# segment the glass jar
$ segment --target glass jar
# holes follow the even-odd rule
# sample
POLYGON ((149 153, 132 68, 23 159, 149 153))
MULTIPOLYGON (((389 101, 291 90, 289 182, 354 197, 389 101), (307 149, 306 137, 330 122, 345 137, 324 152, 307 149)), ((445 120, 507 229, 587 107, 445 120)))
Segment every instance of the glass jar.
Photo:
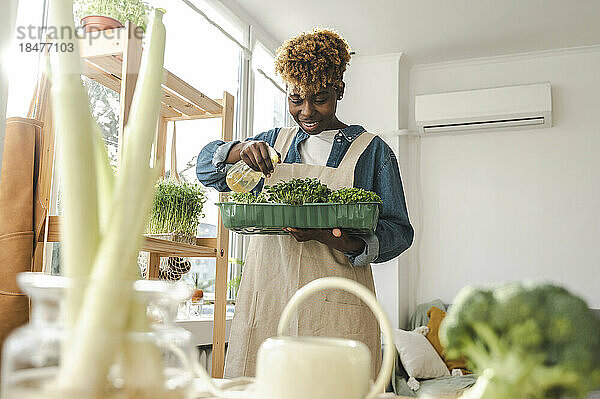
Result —
POLYGON ((185 284, 175 284, 159 281, 141 280, 127 284, 115 283, 115 290, 132 290, 132 303, 138 304, 143 318, 143 310, 146 309, 146 316, 150 323, 140 323, 150 329, 132 327, 116 336, 102 338, 116 340, 121 348, 110 367, 101 391, 88 389, 66 390, 58 388, 55 381, 61 362, 61 353, 72 339, 70 329, 66 328, 61 310, 65 303, 64 299, 68 288, 74 286, 70 279, 38 273, 23 273, 18 276, 18 283, 31 299, 32 311, 29 324, 14 331, 5 342, 2 354, 2 399, 54 398, 58 399, 89 398, 127 399, 132 398, 149 399, 168 398, 187 399, 192 397, 192 383, 193 377, 191 358, 197 352, 191 343, 191 333, 174 325, 179 303, 191 296, 192 288, 185 284), (147 362, 149 353, 154 355, 154 362, 147 362))

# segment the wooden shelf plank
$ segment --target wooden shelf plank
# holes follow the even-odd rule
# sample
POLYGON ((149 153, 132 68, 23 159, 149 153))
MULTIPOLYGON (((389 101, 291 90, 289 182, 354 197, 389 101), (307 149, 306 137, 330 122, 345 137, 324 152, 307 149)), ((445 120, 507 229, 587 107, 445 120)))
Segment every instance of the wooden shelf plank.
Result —
MULTIPOLYGON (((108 88, 120 94, 121 88, 121 79, 109 73, 94 63, 90 60, 84 60, 83 65, 83 75, 108 88)), ((161 116, 168 118, 176 118, 184 116, 171 107, 163 101, 161 104, 161 116)))
POLYGON ((197 237, 196 240, 196 245, 199 246, 208 247, 212 249, 213 248, 217 249, 217 238, 215 237, 209 237, 211 238, 203 237, 197 237))
POLYGON ((163 87, 163 93, 162 102, 172 107, 182 114, 188 116, 198 116, 208 114, 203 110, 201 109, 194 104, 187 101, 168 89, 163 87))
POLYGON ((212 114, 221 114, 223 108, 220 104, 193 87, 172 73, 167 71, 165 86, 172 91, 180 95, 196 105, 200 108, 212 114))
MULTIPOLYGON (((176 242, 149 237, 145 237, 141 250, 144 251, 155 253, 162 257, 172 256, 183 257, 216 257, 217 253, 217 238, 196 238, 197 245, 176 242)), ((50 216, 48 219, 48 237, 47 242, 60 242, 60 216, 50 216)), ((43 225, 40 230, 38 238, 38 242, 44 242, 44 236, 45 226, 43 225)))
POLYGON ((103 55, 103 56, 121 54, 123 51, 123 43, 126 32, 126 28, 118 28, 116 29, 101 31, 101 36, 100 32, 86 33, 85 32, 79 40, 80 55, 85 58, 103 55))
MULTIPOLYGON (((85 75, 117 92, 121 92, 115 88, 121 86, 123 58, 127 55, 123 51, 132 40, 127 40, 127 32, 134 32, 136 27, 132 26, 128 30, 124 28, 112 30, 109 34, 91 38, 87 36, 80 41, 81 52, 85 62, 85 75)), ((220 102, 212 99, 190 85, 174 74, 165 69, 166 75, 166 80, 163 86, 162 116, 169 118, 182 118, 170 120, 188 120, 221 117, 223 107, 220 102)))
POLYGON ((89 57, 86 59, 101 68, 107 72, 120 80, 122 77, 122 59, 117 57, 122 57, 122 54, 114 55, 93 57, 89 57))
POLYGON ((161 256, 195 257, 216 257, 217 249, 213 247, 213 248, 164 240, 150 237, 146 237, 140 250, 158 254, 161 256))
POLYGON ((211 114, 207 113, 203 115, 192 116, 188 116, 179 114, 178 116, 168 117, 164 117, 169 121, 179 121, 192 120, 207 119, 220 118, 223 116, 220 114, 211 114))
POLYGON ((182 114, 181 114, 169 106, 163 103, 161 103, 161 116, 165 118, 177 118, 182 116, 182 114))
POLYGON ((110 74, 109 74, 91 61, 89 60, 84 60, 83 65, 83 74, 87 77, 108 88, 116 92, 116 93, 120 93, 121 87, 120 79, 110 74))
MULTIPOLYGON (((218 102, 205 95, 172 73, 166 70, 166 80, 163 89, 163 103, 171 106, 180 112, 188 116, 203 115, 207 113, 221 115, 222 111, 222 105, 218 102)), ((87 60, 96 65, 114 77, 121 79, 122 74, 121 70, 122 66, 122 62, 118 55, 91 57, 87 60)))

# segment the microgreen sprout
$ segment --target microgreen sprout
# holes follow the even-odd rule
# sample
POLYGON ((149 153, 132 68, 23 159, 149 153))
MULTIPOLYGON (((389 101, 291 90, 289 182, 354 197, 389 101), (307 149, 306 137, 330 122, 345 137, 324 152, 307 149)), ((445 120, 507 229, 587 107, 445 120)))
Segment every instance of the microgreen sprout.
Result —
POLYGON ((202 216, 203 205, 206 199, 203 189, 199 186, 187 183, 181 183, 170 180, 162 180, 157 183, 151 217, 148 224, 147 232, 151 234, 164 233, 173 233, 189 235, 195 235, 202 216))
POLYGON ((231 200, 237 203, 247 204, 258 203, 274 203, 294 205, 300 205, 312 203, 335 203, 350 204, 364 202, 373 202, 382 203, 381 198, 374 192, 365 190, 361 188, 347 187, 336 190, 332 190, 315 178, 307 178, 303 179, 293 179, 283 182, 279 182, 270 186, 265 186, 263 193, 257 195, 253 193, 234 193, 230 195, 231 200))
POLYGON ((341 203, 346 204, 364 202, 375 202, 382 203, 381 197, 374 192, 365 190, 361 188, 343 188, 333 191, 328 198, 328 202, 337 203, 341 203))

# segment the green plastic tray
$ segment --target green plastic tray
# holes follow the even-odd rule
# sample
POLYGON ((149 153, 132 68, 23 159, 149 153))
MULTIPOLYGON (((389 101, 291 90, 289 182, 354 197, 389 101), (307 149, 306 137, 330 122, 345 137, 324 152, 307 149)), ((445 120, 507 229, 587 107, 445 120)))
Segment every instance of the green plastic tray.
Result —
POLYGON ((263 203, 251 204, 243 204, 231 202, 221 202, 215 204, 220 208, 223 222, 226 228, 242 234, 273 234, 284 235, 289 234, 281 228, 290 227, 305 229, 312 228, 339 228, 346 229, 349 233, 357 235, 368 235, 374 232, 377 224, 380 204, 374 202, 350 204, 332 203, 305 204, 300 206, 280 204, 263 203))

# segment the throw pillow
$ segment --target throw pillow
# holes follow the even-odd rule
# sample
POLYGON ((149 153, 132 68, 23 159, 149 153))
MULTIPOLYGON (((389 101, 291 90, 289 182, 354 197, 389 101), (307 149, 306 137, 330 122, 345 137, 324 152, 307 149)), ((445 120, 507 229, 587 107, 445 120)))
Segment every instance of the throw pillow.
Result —
POLYGON ((429 320, 427 326, 429 329, 429 333, 425 336, 439 355, 442 358, 448 369, 452 371, 459 368, 464 373, 469 373, 467 370, 467 363, 465 359, 453 360, 455 359, 448 359, 445 355, 445 351, 439 339, 439 333, 440 325, 446 314, 446 312, 434 306, 432 306, 427 313, 429 320))
POLYGON ((438 354, 423 334, 417 332, 401 330, 395 330, 395 345, 400 357, 401 362, 409 377, 425 379, 445 376, 449 376, 450 372, 438 354))
POLYGON ((408 329, 412 330, 417 327, 421 326, 425 326, 429 320, 427 315, 427 311, 433 306, 435 306, 442 310, 446 310, 446 307, 443 302, 439 299, 435 299, 435 300, 417 305, 415 310, 411 316, 409 323, 408 329))

